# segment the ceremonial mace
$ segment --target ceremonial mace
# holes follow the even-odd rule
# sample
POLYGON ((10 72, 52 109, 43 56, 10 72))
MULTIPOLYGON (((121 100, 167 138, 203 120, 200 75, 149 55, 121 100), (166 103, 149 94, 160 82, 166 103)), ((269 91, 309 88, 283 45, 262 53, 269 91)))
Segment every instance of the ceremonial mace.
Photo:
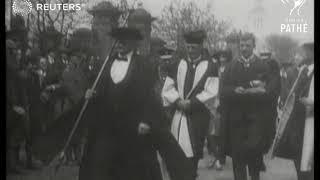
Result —
MULTIPOLYGON (((58 161, 58 163, 59 164, 55 165, 55 174, 56 174, 60 167, 61 167, 65 153, 77 128, 82 117, 88 105, 89 101, 89 99, 86 99, 83 105, 79 114, 78 115, 74 125, 71 131, 63 148, 60 152, 49 164, 54 166, 53 164, 58 161)), ((100 69, 98 74, 91 88, 93 90, 96 88, 97 84, 98 83, 107 63, 108 62, 111 55, 118 42, 118 40, 115 40, 112 45, 107 57, 106 58, 101 68, 100 69)), ((122 26, 124 26, 127 22, 131 12, 129 9, 129 12, 127 16, 124 21, 122 26)))

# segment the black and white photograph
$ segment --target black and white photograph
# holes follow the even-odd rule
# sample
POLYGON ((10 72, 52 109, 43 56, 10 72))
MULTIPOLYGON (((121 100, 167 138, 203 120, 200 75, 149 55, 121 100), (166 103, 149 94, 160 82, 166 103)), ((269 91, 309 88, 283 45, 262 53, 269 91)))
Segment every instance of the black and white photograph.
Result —
POLYGON ((315 0, 5 0, 5 47, 6 135, 5 140, 6 180, 314 180, 314 36, 315 0))

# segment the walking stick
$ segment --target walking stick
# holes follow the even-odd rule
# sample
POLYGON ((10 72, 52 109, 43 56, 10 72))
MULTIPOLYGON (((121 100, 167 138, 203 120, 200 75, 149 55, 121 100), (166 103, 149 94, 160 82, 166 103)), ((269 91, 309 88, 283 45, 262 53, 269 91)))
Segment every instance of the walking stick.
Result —
MULTIPOLYGON (((74 125, 72 128, 72 129, 63 148, 59 154, 50 162, 51 165, 57 162, 57 164, 55 167, 55 174, 56 174, 60 167, 61 167, 65 153, 65 152, 69 145, 73 136, 86 109, 88 105, 89 101, 89 99, 86 99, 83 105, 79 114, 78 115, 74 125)), ((101 68, 100 69, 98 74, 91 88, 93 90, 96 88, 97 84, 98 83, 108 61, 118 41, 116 40, 115 40, 112 45, 108 55, 105 60, 101 68)), ((130 10, 129 13, 125 20, 123 25, 126 24, 130 14, 130 10)))
MULTIPOLYGON (((55 168, 56 173, 59 169, 62 163, 65 153, 66 150, 70 144, 72 138, 77 128, 88 105, 89 101, 89 99, 86 99, 78 115, 74 125, 73 126, 71 131, 63 148, 56 158, 53 159, 50 164, 51 164, 57 161, 57 160, 59 161, 57 166, 55 168)), ((98 74, 91 88, 93 91, 96 87, 98 82, 99 81, 105 67, 105 66, 109 59, 110 55, 112 52, 114 48, 117 43, 117 41, 113 41, 115 42, 113 43, 110 51, 101 68, 100 69, 98 74)))

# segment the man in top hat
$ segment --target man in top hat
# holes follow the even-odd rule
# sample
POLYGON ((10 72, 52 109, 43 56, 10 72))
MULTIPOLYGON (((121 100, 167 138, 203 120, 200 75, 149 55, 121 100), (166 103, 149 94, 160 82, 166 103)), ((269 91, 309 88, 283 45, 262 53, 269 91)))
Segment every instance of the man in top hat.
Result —
POLYGON ((225 112, 226 116, 225 120, 227 125, 226 130, 226 151, 229 156, 231 156, 233 163, 233 168, 235 180, 247 180, 247 166, 249 169, 249 174, 252 180, 260 180, 260 171, 263 170, 263 156, 268 130, 266 127, 270 120, 269 115, 269 102, 273 93, 268 88, 269 85, 268 80, 269 67, 267 63, 258 58, 253 52, 255 45, 255 38, 253 34, 249 33, 245 33, 240 38, 240 48, 241 56, 233 60, 226 68, 222 79, 220 95, 224 97, 227 108, 225 112))
MULTIPOLYGON (((295 91, 295 97, 294 106, 289 119, 278 146, 275 151, 275 155, 279 157, 290 159, 294 161, 295 167, 297 172, 298 180, 305 180, 314 179, 313 175, 314 171, 314 166, 313 162, 314 154, 314 96, 314 43, 307 43, 303 45, 303 49, 305 54, 305 58, 300 65, 299 69, 300 77, 297 82, 297 87, 295 91)), ((298 75, 294 78, 297 79, 298 75)))
POLYGON ((104 179, 107 177, 114 179, 124 180, 128 179, 135 180, 156 180, 161 179, 160 169, 157 158, 156 149, 160 154, 166 163, 170 176, 171 180, 190 180, 190 168, 187 164, 187 159, 182 150, 166 126, 166 117, 156 96, 155 86, 157 78, 156 70, 150 62, 137 54, 136 51, 137 43, 143 38, 138 30, 131 28, 118 28, 111 31, 111 36, 119 41, 116 50, 107 63, 100 81, 95 92, 89 89, 86 93, 86 98, 93 98, 91 107, 88 111, 96 116, 88 118, 88 141, 80 171, 79 179, 104 179))
POLYGON ((154 114, 156 109, 153 101, 153 94, 154 72, 151 72, 146 60, 136 53, 137 44, 142 37, 138 30, 130 28, 118 28, 112 30, 111 36, 119 41, 115 51, 107 63, 99 83, 95 91, 89 89, 86 93, 86 98, 92 98, 92 104, 89 106, 96 116, 92 117, 88 121, 88 141, 80 169, 79 176, 79 180, 99 180, 106 179, 125 180, 129 179, 134 180, 157 180, 162 179, 157 161, 156 151, 152 143, 150 134, 156 125, 154 114))
POLYGON ((206 36, 204 31, 193 31, 184 35, 187 48, 187 55, 168 68, 168 73, 162 91, 163 105, 166 107, 172 107, 175 112, 171 124, 171 131, 188 158, 188 163, 192 168, 192 179, 196 179, 197 175, 198 161, 203 155, 204 140, 208 130, 209 121, 210 117, 210 113, 205 104, 208 100, 216 96, 218 92, 218 84, 219 84, 217 67, 214 66, 211 60, 204 58, 203 51, 203 42, 206 36))

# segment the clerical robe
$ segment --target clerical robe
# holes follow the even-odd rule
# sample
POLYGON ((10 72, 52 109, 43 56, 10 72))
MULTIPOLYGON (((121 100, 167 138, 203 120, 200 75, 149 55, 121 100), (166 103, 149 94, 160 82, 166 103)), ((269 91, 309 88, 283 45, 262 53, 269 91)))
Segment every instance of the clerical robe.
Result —
POLYGON ((191 104, 190 111, 186 112, 176 109, 171 123, 171 131, 188 158, 194 157, 200 159, 203 155, 203 149, 205 136, 207 135, 210 117, 210 113, 205 104, 207 101, 217 96, 219 87, 218 67, 214 66, 212 62, 208 60, 201 60, 196 63, 192 63, 188 60, 182 59, 168 68, 168 75, 166 78, 162 91, 163 105, 166 107, 173 106, 178 99, 186 100, 190 100, 191 104))

